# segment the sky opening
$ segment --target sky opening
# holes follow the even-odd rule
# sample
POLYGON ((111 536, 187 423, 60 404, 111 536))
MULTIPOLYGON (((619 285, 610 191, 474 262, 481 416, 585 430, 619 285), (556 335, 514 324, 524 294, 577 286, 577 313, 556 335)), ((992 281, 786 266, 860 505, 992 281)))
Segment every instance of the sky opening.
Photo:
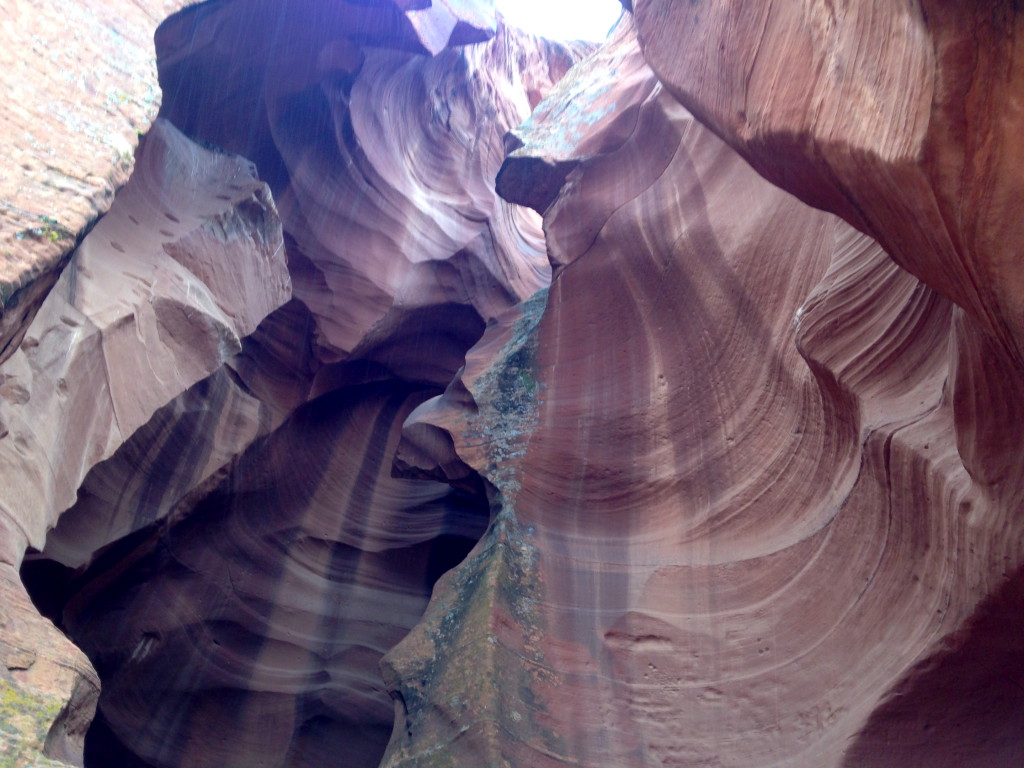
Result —
POLYGON ((620 0, 496 0, 495 6, 509 24, 540 36, 558 40, 580 40, 603 41, 622 11, 620 0))

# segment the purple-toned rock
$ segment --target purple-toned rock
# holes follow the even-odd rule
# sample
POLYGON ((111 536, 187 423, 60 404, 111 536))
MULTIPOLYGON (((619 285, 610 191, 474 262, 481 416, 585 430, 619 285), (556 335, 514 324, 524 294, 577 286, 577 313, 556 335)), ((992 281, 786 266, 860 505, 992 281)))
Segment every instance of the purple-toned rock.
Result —
POLYGON ((459 482, 474 470, 491 486, 493 524, 469 559, 439 582, 424 622, 385 658, 385 669, 402 707, 384 765, 783 765, 787 766, 896 765, 898 761, 1013 765, 1019 762, 1019 695, 1007 681, 987 687, 1020 651, 993 617, 1014 603, 1024 550, 1017 512, 1021 501, 1017 456, 999 436, 1012 432, 1021 401, 1009 361, 968 315, 893 263, 879 245, 841 220, 807 206, 758 176, 736 153, 693 118, 646 68, 628 22, 611 43, 576 68, 522 128, 500 178, 543 215, 555 272, 551 288, 491 326, 444 395, 421 406, 408 420, 399 461, 459 482), (963 730, 914 739, 920 729, 955 717, 963 730), (983 700, 958 701, 942 671, 983 700), (891 739, 907 746, 878 752, 891 739))
MULTIPOLYGON (((581 46, 562 47, 502 29, 491 44, 425 56, 416 52, 423 33, 406 27, 388 2, 334 9, 315 3, 292 7, 281 22, 290 44, 275 43, 276 10, 223 2, 191 9, 165 22, 158 35, 162 81, 168 95, 156 134, 174 123, 205 146, 246 153, 273 188, 284 220, 283 247, 295 288, 293 300, 275 311, 273 278, 235 269, 246 261, 225 237, 216 246, 224 258, 209 258, 208 233, 176 209, 156 207, 156 219, 126 208, 166 257, 211 290, 213 300, 179 318, 217 328, 222 314, 239 326, 210 354, 203 336, 177 327, 144 339, 141 354, 179 359, 178 372, 203 363, 204 376, 178 379, 162 369, 154 385, 139 389, 148 361, 115 378, 133 430, 114 437, 69 485, 78 495, 23 570, 34 595, 94 659, 104 687, 86 750, 86 763, 165 766, 246 764, 315 765, 345 749, 347 765, 377 765, 390 731, 394 710, 380 677, 379 658, 417 623, 437 576, 458 562, 482 532, 485 506, 478 480, 455 492, 441 483, 390 478, 399 431, 407 413, 450 381, 486 323, 547 283, 549 272, 538 217, 497 198, 492 182, 504 156, 503 139, 580 54, 581 46), (215 103, 196 102, 196 88, 217 91, 215 103), (167 546, 188 540, 184 566, 167 546), (167 600, 181 607, 154 615, 154 606, 167 600), (177 575, 181 567, 196 574, 187 587, 177 575), (271 717, 275 728, 254 728, 271 717)), ((138 246, 117 206, 96 230, 114 251, 104 259, 114 265, 138 246)), ((211 180, 199 180, 198 206, 233 195, 211 180)), ((468 5, 448 10, 463 20, 481 16, 468 5)), ((172 177, 137 199, 159 199, 172 177)), ((125 292, 105 273, 113 301, 125 292)), ((211 157, 241 163, 236 156, 203 149, 211 157)), ((469 34, 461 20, 449 38, 469 34)), ((256 212, 249 204, 237 204, 242 216, 256 212)))
POLYGON ((280 223, 266 187, 246 160, 200 148, 167 123, 157 122, 140 146, 135 172, 109 211, 81 243, 29 327, 20 346, 0 367, 0 520, 0 562, 12 596, 1 613, 0 646, 38 649, 37 659, 22 676, 3 677, 2 684, 17 686, 19 697, 43 697, 47 708, 37 712, 48 756, 80 762, 83 738, 97 694, 96 675, 51 624, 32 612, 15 573, 27 546, 42 550, 47 530, 75 500, 80 484, 94 465, 108 457, 162 406, 216 370, 241 348, 240 338, 254 330, 260 319, 288 299, 291 286, 285 264, 280 223), (63 706, 65 712, 45 737, 47 727, 63 706))

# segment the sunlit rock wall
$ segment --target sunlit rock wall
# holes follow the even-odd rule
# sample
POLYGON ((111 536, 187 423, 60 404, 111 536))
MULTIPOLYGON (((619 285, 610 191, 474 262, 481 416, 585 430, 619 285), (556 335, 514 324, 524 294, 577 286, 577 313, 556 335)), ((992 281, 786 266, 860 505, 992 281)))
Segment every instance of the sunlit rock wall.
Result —
POLYGON ((109 209, 116 190, 124 184, 133 167, 133 149, 155 116, 160 103, 152 35, 162 19, 185 4, 182 0, 140 0, 136 2, 89 1, 58 4, 44 0, 8 0, 0 11, 3 45, 0 54, 0 78, 5 96, 0 109, 0 155, 5 159, 0 181, 0 361, 10 357, 82 233, 109 209))
MULTIPOLYGON (((126 318, 104 315, 99 351, 138 339, 135 352, 87 357, 107 375, 100 385, 80 374, 63 376, 81 396, 70 409, 33 412, 32 421, 47 425, 49 465, 76 469, 40 479, 41 492, 26 494, 10 518, 36 520, 23 573, 37 604, 90 655, 102 682, 99 712, 84 747, 87 765, 318 765, 341 754, 349 766, 378 764, 391 730, 394 708, 379 671, 379 659, 417 623, 437 576, 459 563, 486 527, 488 508, 480 481, 471 478, 457 490, 435 480, 390 477, 404 417, 449 382, 488 322, 548 284, 550 274, 538 215, 499 199, 492 182, 504 157, 503 139, 584 51, 584 46, 559 46, 497 27, 493 13, 482 6, 407 8, 400 3, 208 4, 172 16, 156 34, 164 101, 158 126, 144 141, 139 168, 166 154, 157 140, 189 146, 217 168, 234 162, 248 178, 184 166, 143 194, 126 194, 80 245, 67 278, 103 285, 113 306, 144 292, 130 281, 175 288, 175 281, 142 270, 140 253, 151 247, 216 291, 209 299, 186 281, 199 306, 147 320, 151 300, 126 318), (232 206, 254 183, 277 228, 274 241, 253 237, 257 257, 267 241, 274 268, 249 271, 254 254, 196 231, 201 210, 232 206), (126 258, 140 263, 123 287, 105 272, 126 258), (191 182, 193 210, 172 206, 175 184, 191 182), (108 429, 104 410, 82 404, 85 397, 112 402, 116 425, 108 429)), ((37 395, 27 399, 37 409, 50 402, 37 395)), ((139 169, 128 188, 145 183, 139 169)), ((55 351, 64 336, 48 334, 55 351)), ((32 455, 22 465, 44 464, 32 455)))
POLYGON ((154 36, 163 104, 110 211, 20 240, 42 267, 16 323, 0 356, 0 521, 2 525, 0 747, 12 760, 142 768, 249 766, 555 766, 1016 767, 1024 763, 1020 427, 1022 410, 1015 149, 1018 15, 1013 4, 755 2, 635 0, 605 46, 557 45, 500 26, 488 2, 218 0, 167 17, 154 36))
MULTIPOLYGON (((242 348, 240 338, 253 331, 263 317, 289 298, 290 280, 285 263, 280 222, 266 186, 257 179, 252 164, 236 156, 213 153, 194 144, 165 122, 157 122, 139 147, 135 172, 109 211, 82 242, 40 308, 18 347, 0 370, 0 457, 2 561, 11 592, 20 592, 16 571, 27 546, 42 550, 48 528, 54 525, 60 512, 74 503, 79 486, 92 466, 112 455, 118 446, 170 400, 211 373, 242 348)), ((76 702, 83 684, 70 679, 59 693, 52 680, 69 676, 46 671, 51 664, 81 674, 95 688, 94 674, 86 665, 43 652, 18 679, 30 688, 72 698, 69 707, 90 709, 93 704, 76 702)), ((30 651, 35 642, 16 630, 0 640, 30 651)), ((24 599, 13 596, 6 609, 15 617, 29 610, 24 599)), ((41 641, 44 649, 61 641, 41 641)))
MULTIPOLYGON (((770 184, 680 105, 674 94, 702 75, 708 100, 722 95, 712 70, 696 63, 667 89, 647 65, 644 54, 691 62, 679 40, 703 34, 698 24, 729 4, 635 4, 649 47, 638 46, 628 19, 611 43, 573 70, 516 134, 498 182, 502 194, 542 211, 554 273, 551 289, 489 329, 446 394, 421 406, 408 421, 399 461, 456 478, 475 470, 490 484, 495 521, 467 561, 440 581, 425 621, 384 660, 401 705, 385 765, 706 766, 1018 765, 1024 757, 1019 584, 1024 552, 1020 524, 1020 370, 1006 338, 951 301, 944 274, 931 286, 899 268, 875 240, 770 184)), ((785 38, 751 42, 722 20, 721 37, 733 47, 786 46, 785 38)), ((757 164, 784 167, 781 156, 742 145, 757 164)), ((910 110, 918 96, 905 88, 894 110, 910 110)), ((988 317, 1000 318, 1000 300, 989 292, 988 317)), ((887 240, 906 236, 880 227, 870 230, 887 240)), ((880 211, 890 199, 866 188, 880 211)))

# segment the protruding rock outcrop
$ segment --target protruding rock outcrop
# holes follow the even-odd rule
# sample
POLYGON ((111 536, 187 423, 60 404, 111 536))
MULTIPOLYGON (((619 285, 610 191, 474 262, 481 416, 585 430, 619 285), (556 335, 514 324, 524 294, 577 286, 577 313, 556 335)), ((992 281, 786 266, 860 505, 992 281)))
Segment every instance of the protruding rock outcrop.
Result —
POLYGON ((0 486, 8 490, 0 500, 1 560, 12 597, 5 605, 15 627, 0 643, 23 649, 28 637, 39 652, 23 676, 11 680, 24 685, 17 696, 41 697, 69 713, 51 732, 70 731, 60 745, 47 740, 47 754, 80 760, 82 737, 96 699, 96 676, 47 622, 31 618, 15 572, 28 545, 40 550, 59 513, 73 504, 86 474, 150 419, 156 410, 217 369, 241 348, 240 338, 252 332, 263 317, 288 300, 290 289, 280 224, 268 191, 248 160, 200 148, 167 123, 157 122, 140 147, 135 173, 110 210, 82 242, 41 307, 20 345, 0 369, 0 486), (35 628, 28 634, 16 628, 24 623, 35 628))
POLYGON ((60 5, 39 0, 9 0, 2 10, 3 49, 0 53, 0 79, 5 97, 0 107, 0 157, 4 157, 4 171, 0 176, 0 363, 13 353, 47 292, 52 287, 81 234, 109 209, 117 189, 125 183, 132 169, 134 147, 155 116, 160 102, 151 36, 162 18, 185 4, 180 0, 140 0, 130 3, 111 3, 99 0, 60 5))
MULTIPOLYGON (((140 150, 137 170, 111 210, 77 249, 71 263, 48 297, 18 351, 3 365, 0 414, 4 427, 0 444, 2 485, 23 491, 2 501, 4 523, 12 532, 6 543, 12 550, 29 544, 41 550, 47 529, 72 502, 89 468, 109 456, 159 408, 214 371, 241 349, 240 339, 254 330, 261 319, 289 299, 290 279, 286 268, 280 222, 267 190, 248 160, 200 148, 167 123, 156 123, 140 150)), ((20 562, 20 552, 11 551, 11 562, 20 562)))
POLYGON ((828 1, 676 3, 671 0, 636 0, 635 12, 645 56, 672 93, 771 180, 814 205, 833 211, 880 241, 899 264, 960 306, 1020 364, 1024 366, 1024 291, 1017 258, 1024 240, 1017 208, 1024 189, 1019 137, 1024 121, 1017 97, 1024 82, 1024 58, 1019 43, 1024 26, 1017 2, 1006 0, 967 5, 921 0, 907 3, 828 1))

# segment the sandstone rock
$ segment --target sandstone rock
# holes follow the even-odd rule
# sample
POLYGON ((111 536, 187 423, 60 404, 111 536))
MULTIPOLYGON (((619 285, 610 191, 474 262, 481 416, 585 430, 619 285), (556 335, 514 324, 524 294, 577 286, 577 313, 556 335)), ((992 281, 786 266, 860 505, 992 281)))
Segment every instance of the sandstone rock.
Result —
MULTIPOLYGON (((362 157, 366 173, 399 175, 392 205, 380 204, 378 218, 368 214, 374 204, 359 199, 367 190, 352 192, 359 215, 347 213, 342 200, 322 194, 327 185, 351 184, 345 164, 321 164, 310 171, 324 176, 301 195, 311 207, 328 202, 338 211, 323 211, 325 223, 341 232, 315 268, 295 239, 310 239, 302 210, 295 213, 297 235, 288 237, 291 269, 300 279, 309 272, 337 275, 326 288, 327 311, 311 316, 306 306, 320 307, 317 287, 306 282, 299 299, 267 320, 229 367, 164 408, 115 458, 98 466, 79 491, 79 500, 49 537, 44 556, 75 568, 85 565, 99 548, 193 504, 200 489, 222 473, 253 439, 276 428, 298 404, 336 388, 388 375, 443 387, 461 363, 463 353, 482 333, 481 312, 489 317, 533 290, 545 277, 539 232, 530 216, 497 200, 487 176, 500 162, 501 133, 528 112, 530 100, 545 92, 581 51, 529 39, 539 50, 522 49, 523 41, 504 29, 496 42, 480 51, 452 52, 433 61, 413 54, 370 54, 384 71, 367 66, 355 84, 362 121, 371 126, 354 137, 339 136, 335 151, 362 157), (429 87, 466 113, 452 132, 421 135, 405 114, 417 88, 429 87), (352 339, 350 355, 363 366, 324 365, 324 330, 309 323, 330 324, 352 339), (396 167, 381 139, 436 155, 432 173, 396 167), (415 243, 426 227, 441 239, 424 245, 425 257, 394 250, 386 242, 400 233, 404 242, 415 243), (387 283, 379 308, 365 286, 374 280, 387 283), (424 278, 415 261, 439 262, 434 277, 424 278), (376 313, 352 328, 350 313, 376 313), (361 147, 377 144, 370 158, 361 147), (464 184, 464 174, 472 173, 473 184, 464 184), (443 195, 436 184, 451 186, 443 195)), ((177 79, 206 82, 195 74, 215 65, 202 57, 218 55, 200 44, 190 47, 186 73, 169 41, 206 10, 194 8, 162 26, 163 66, 170 69, 168 111, 189 124, 177 79)), ((221 114, 196 108, 192 129, 230 143, 259 132, 260 114, 221 114), (211 135, 212 118, 256 124, 211 135)), ((309 149, 300 136, 282 134, 285 150, 299 155, 309 149)), ((245 79, 221 83, 240 99, 262 97, 246 91, 245 79)), ((296 52, 287 52, 276 77, 294 77, 296 52)), ((332 102, 327 95, 309 94, 307 108, 313 112, 332 102)), ((268 33, 246 13, 248 34, 259 41, 268 33)), ((299 15, 289 23, 307 31, 317 19, 299 15)), ((343 103, 333 105, 338 123, 352 122, 343 103)), ((215 28, 229 5, 209 8, 215 28)), ((298 182, 289 182, 281 194, 296 200, 298 182)), ((322 44, 336 55, 345 40, 322 44)), ((352 20, 343 15, 336 17, 343 33, 352 20)), ((285 204, 286 218, 297 206, 285 204)))
POLYGON ((145 0, 130 3, 86 2, 56 4, 39 0, 9 0, 0 14, 4 44, 0 53, 0 81, 6 96, 0 108, 0 153, 6 160, 0 179, 0 363, 11 355, 81 235, 110 207, 115 191, 128 180, 138 135, 146 131, 159 108, 160 94, 157 82, 152 37, 159 20, 182 5, 182 0, 145 0))
POLYGON ((272 202, 248 161, 199 148, 166 123, 157 123, 140 149, 137 170, 112 209, 76 250, 74 259, 43 306, 19 350, 2 367, 0 390, 0 419, 4 424, 1 471, 4 487, 21 489, 3 501, 4 526, 20 534, 8 541, 7 562, 20 563, 19 543, 41 549, 46 530, 74 500, 78 485, 92 466, 107 457, 160 407, 209 374, 240 349, 239 338, 253 331, 259 319, 288 299, 290 284, 284 261, 280 225, 272 202))
POLYGON ((85 660, 50 624, 31 609, 15 573, 27 546, 42 549, 47 530, 75 500, 78 488, 92 466, 106 458, 151 417, 154 411, 211 373, 240 348, 240 337, 253 331, 261 318, 288 299, 290 285, 283 254, 280 224, 268 192, 247 160, 199 148, 166 123, 156 122, 140 147, 136 171, 105 217, 85 237, 33 321, 19 349, 6 360, 0 372, 0 486, 6 490, 0 502, 1 558, 13 596, 0 615, 7 625, 0 634, 0 644, 34 643, 40 657, 24 675, 14 677, 11 696, 50 702, 38 713, 41 727, 61 710, 65 713, 49 730, 47 755, 80 763, 83 737, 98 693, 98 681, 85 660), (66 670, 42 686, 33 671, 56 668, 66 670), (31 632, 9 625, 18 615, 31 632))
POLYGON ((1024 60, 1017 44, 1024 23, 1015 2, 956 4, 924 0, 901 4, 882 2, 747 2, 677 3, 666 0, 637 0, 635 12, 645 56, 662 79, 689 109, 746 157, 765 176, 814 205, 836 212, 883 244, 899 264, 963 308, 1020 364, 1024 366, 1024 288, 1017 265, 1022 235, 1016 208, 1024 185, 1017 138, 1023 118, 1017 96, 1024 81, 1024 60))
POLYGON ((587 48, 549 44, 495 24, 490 2, 412 0, 219 1, 190 7, 157 31, 163 114, 141 146, 132 180, 78 249, 18 349, 0 365, 0 660, 1 747, 17 760, 78 762, 99 682, 88 661, 32 609, 14 571, 31 545, 22 573, 35 604, 89 654, 104 685, 83 757, 87 765, 138 768, 265 766, 773 766, 828 768, 977 765, 1016 768, 1023 763, 1020 620, 1024 577, 1021 338, 1014 242, 1015 17, 1006 5, 637 2, 609 42, 553 86, 587 48))
POLYGON ((93 659, 103 679, 102 721, 112 734, 90 758, 102 764, 139 762, 154 766, 321 765, 341 758, 346 766, 377 766, 391 727, 393 706, 379 679, 378 659, 418 621, 436 576, 459 561, 479 535, 487 516, 439 483, 391 478, 391 461, 403 419, 425 395, 408 385, 379 384, 338 389, 297 410, 281 429, 254 444, 226 477, 182 521, 120 542, 77 581, 65 616, 71 633, 93 659))
POLYGON ((1018 697, 1011 685, 985 690, 997 664, 1021 659, 1021 644, 982 628, 994 625, 992 604, 1010 605, 1023 559, 1017 453, 1004 451, 1020 423, 1013 363, 971 317, 893 263, 878 244, 834 217, 812 209, 761 179, 730 149, 690 116, 644 66, 628 27, 580 66, 523 127, 502 179, 536 179, 555 276, 542 313, 533 307, 489 330, 443 397, 420 406, 407 423, 403 459, 437 475, 478 471, 492 488, 495 522, 468 560, 440 581, 424 622, 385 658, 390 683, 404 705, 383 765, 736 765, 811 766, 925 764, 949 747, 962 764, 1016 765, 1020 760, 1018 697), (955 706, 961 731, 924 744, 902 728, 935 722, 942 707, 955 701, 939 670, 947 670, 995 708, 997 721, 989 724, 978 701, 955 706), (972 664, 992 647, 1003 654, 979 670, 972 664), (593 96, 582 116, 570 104, 582 92, 593 96), (905 749, 878 752, 886 740, 906 737, 905 749), (894 702, 899 693, 912 695, 922 711, 894 702))
MULTIPOLYGON (((245 2, 194 8, 167 21, 157 35, 161 81, 168 94, 162 113, 188 133, 253 159, 271 184, 288 234, 295 295, 314 313, 318 355, 326 363, 362 358, 398 327, 423 324, 414 314, 442 304, 468 305, 486 322, 546 284, 550 273, 537 217, 497 198, 492 183, 504 156, 503 134, 518 123, 583 49, 558 47, 502 27, 489 45, 443 50, 431 59, 404 51, 418 46, 385 5, 354 9, 343 3, 309 3, 276 15, 245 2), (276 36, 303 44, 280 45, 276 36)), ((444 13, 445 4, 434 4, 430 12, 444 13)))
POLYGON ((85 654, 39 614, 29 599, 14 567, 8 563, 0 563, 0 596, 3 608, 0 612, 0 759, 9 765, 81 765, 85 733, 92 719, 99 693, 99 680, 85 654))
MULTIPOLYGON (((158 36, 166 115, 202 143, 250 153, 273 184, 283 212, 289 267, 296 280, 296 297, 253 329, 266 310, 257 283, 218 268, 239 259, 209 260, 194 235, 161 249, 212 287, 251 337, 227 345, 207 376, 139 419, 138 429, 117 439, 86 476, 76 478, 77 499, 23 571, 36 596, 95 660, 105 686, 87 748, 88 763, 133 765, 318 764, 344 747, 348 765, 376 765, 390 729, 393 709, 376 667, 381 655, 417 622, 437 575, 457 562, 481 533, 477 482, 456 493, 439 484, 389 478, 398 429, 409 409, 450 381, 484 324, 547 282, 548 270, 538 218, 497 199, 492 181, 503 156, 502 134, 521 119, 583 49, 543 43, 502 30, 490 45, 428 57, 403 51, 362 50, 351 40, 350 16, 310 3, 284 22, 293 34, 313 36, 308 48, 272 44, 276 16, 261 8, 223 3, 191 9, 165 23, 158 36), (185 588, 167 543, 190 538, 188 562, 199 578, 185 588), (258 515, 267 528, 243 532, 255 497, 270 503, 268 477, 279 499, 258 515), (215 75, 223 68, 267 67, 266 84, 215 75), (322 116, 338 130, 314 133, 294 124, 296 114, 322 116), (223 60, 225 34, 207 35, 228 28, 244 42, 223 60), (349 505, 338 508, 338 482, 358 482, 349 505), (213 104, 192 101, 199 87, 224 89, 213 104), (165 599, 181 607, 155 618, 152 607, 165 599), (236 707, 216 716, 227 698, 252 715, 236 719, 236 707), (308 485, 314 467, 324 472, 322 493, 308 485), (301 614, 309 636, 289 639, 301 614), (196 632, 214 636, 208 648, 195 647, 196 632), (251 591, 238 581, 239 567, 252 576, 251 591), (287 547, 306 517, 310 530, 287 547), (253 728, 272 714, 279 728, 253 728), (347 76, 341 71, 354 55, 359 68, 347 76), (194 667, 197 673, 178 680, 177 669, 194 667), (304 69, 314 48, 318 69, 304 69), (281 478, 300 467, 292 483, 281 478)), ((377 42, 407 48, 386 20, 395 18, 386 4, 364 4, 362 32, 384 18, 377 42)), ((163 339, 145 348, 162 354, 163 339)))

